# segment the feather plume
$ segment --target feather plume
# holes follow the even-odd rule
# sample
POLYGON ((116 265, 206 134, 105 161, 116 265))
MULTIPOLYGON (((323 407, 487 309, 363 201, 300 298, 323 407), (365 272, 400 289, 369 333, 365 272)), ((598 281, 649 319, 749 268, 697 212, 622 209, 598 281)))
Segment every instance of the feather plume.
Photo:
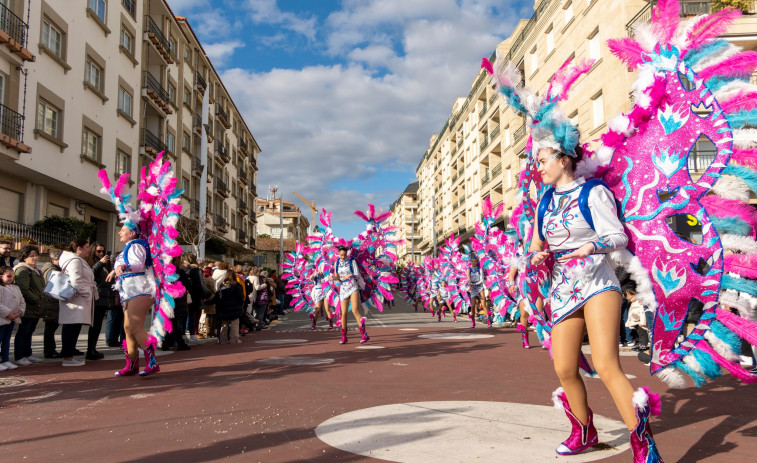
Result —
POLYGON ((576 80, 582 75, 590 71, 595 62, 593 59, 579 61, 576 65, 571 65, 571 59, 567 59, 558 71, 550 84, 551 90, 549 93, 552 100, 562 101, 566 99, 569 91, 576 80))
POLYGON ((753 383, 757 382, 757 376, 753 375, 747 370, 742 369, 737 363, 733 363, 724 358, 715 351, 704 339, 695 346, 711 356, 715 362, 716 362, 722 367, 726 369, 735 377, 746 383, 753 383))
POLYGON ((733 290, 725 289, 720 292, 718 301, 721 306, 731 308, 737 309, 742 317, 749 317, 751 312, 757 305, 757 298, 752 297, 746 293, 740 293, 733 290))
POLYGON ((757 241, 751 237, 728 234, 721 236, 721 238, 724 249, 742 252, 746 254, 757 254, 757 241))
MULTIPOLYGON (((717 100, 721 108, 724 113, 735 113, 740 110, 749 110, 757 108, 757 88, 751 88, 747 90, 743 90, 730 94, 727 100, 717 100)), ((731 121, 731 117, 727 116, 730 124, 731 121)))
POLYGON ((752 279, 757 279, 757 254, 748 255, 732 254, 724 256, 724 268, 726 272, 736 273, 744 277, 752 279))
POLYGON ((752 169, 757 170, 757 149, 734 149, 730 159, 730 161, 752 169))
POLYGON ((718 307, 716 310, 716 319, 733 332, 740 338, 743 339, 752 345, 757 346, 757 323, 745 319, 733 314, 729 311, 718 307))
POLYGON ((711 192, 724 198, 745 201, 749 201, 749 189, 743 180, 739 177, 725 174, 721 176, 716 182, 711 189, 711 192))
POLYGON ((720 62, 703 69, 698 73, 699 77, 706 80, 716 76, 727 77, 744 78, 749 77, 757 66, 757 52, 753 51, 744 51, 720 62))
POLYGON ((654 8, 652 14, 652 19, 656 33, 662 43, 669 43, 680 25, 680 5, 678 0, 660 0, 654 8))
POLYGON ((739 201, 727 199, 712 195, 708 195, 699 200, 711 216, 720 217, 736 217, 751 225, 753 227, 757 226, 757 211, 750 204, 739 201))
POLYGON ((695 18, 692 21, 687 27, 688 31, 686 42, 689 48, 697 48, 708 41, 724 34, 735 20, 741 16, 741 12, 731 8, 727 8, 716 13, 695 18))
MULTIPOLYGON (((739 177, 753 192, 757 193, 757 171, 750 169, 747 167, 741 166, 734 164, 728 164, 721 174, 732 175, 739 177)), ((747 131, 742 129, 734 131, 734 137, 736 137, 736 133, 747 131)), ((757 135, 757 130, 750 130, 750 131, 757 135)), ((757 140, 755 140, 756 144, 757 140)))

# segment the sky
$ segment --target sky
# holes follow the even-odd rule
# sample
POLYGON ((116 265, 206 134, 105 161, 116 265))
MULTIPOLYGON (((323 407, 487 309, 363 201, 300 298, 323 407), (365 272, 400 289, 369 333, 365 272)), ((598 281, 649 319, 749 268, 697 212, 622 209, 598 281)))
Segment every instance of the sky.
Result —
POLYGON ((481 58, 490 56, 499 42, 507 38, 519 20, 533 14, 533 0, 167 0, 175 15, 187 18, 262 150, 258 159, 258 194, 264 198, 270 185, 277 185, 285 200, 295 202, 310 219, 308 208, 292 194, 293 189, 319 207, 332 211, 332 227, 337 235, 351 239, 364 229, 364 223, 352 213, 371 204, 384 211, 415 178, 415 170, 429 144, 430 137, 439 131, 449 116, 456 97, 467 96, 480 67, 481 58))

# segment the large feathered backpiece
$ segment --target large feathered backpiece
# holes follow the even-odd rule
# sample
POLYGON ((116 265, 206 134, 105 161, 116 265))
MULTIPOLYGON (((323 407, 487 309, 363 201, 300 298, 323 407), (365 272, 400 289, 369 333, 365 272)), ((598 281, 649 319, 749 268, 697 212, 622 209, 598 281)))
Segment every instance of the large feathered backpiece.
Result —
POLYGON ((101 170, 98 175, 103 187, 102 192, 110 196, 123 224, 134 230, 149 243, 154 269, 157 296, 154 307, 154 315, 150 333, 155 336, 160 346, 166 334, 172 330, 171 321, 175 305, 174 299, 183 295, 186 290, 178 279, 175 267, 171 262, 174 257, 181 255, 182 251, 176 240, 178 234, 176 227, 182 207, 180 203, 180 196, 183 190, 176 188, 177 181, 170 163, 163 161, 162 153, 149 165, 142 168, 137 198, 140 202, 139 208, 135 209, 131 202, 132 196, 125 191, 129 183, 130 174, 122 174, 116 184, 112 186, 106 170, 101 170))
POLYGON ((728 8, 712 15, 701 15, 683 22, 678 0, 660 0, 654 8, 651 22, 637 25, 633 36, 609 41, 610 50, 637 73, 632 110, 611 120, 595 155, 579 165, 580 174, 602 178, 618 199, 621 220, 630 239, 627 249, 613 253, 613 259, 628 270, 637 284, 639 301, 655 310, 651 371, 672 386, 684 387, 686 375, 698 385, 721 374, 722 369, 747 382, 756 382, 757 378, 739 367, 739 336, 754 344, 757 340, 757 325, 737 317, 728 309, 733 308, 746 312, 754 306, 757 289, 755 282, 755 228, 757 221, 754 208, 748 204, 749 190, 757 191, 757 88, 748 81, 757 64, 757 53, 743 50, 719 37, 741 13, 728 8), (701 316, 690 332, 684 331, 689 313, 701 307, 701 316))
POLYGON ((310 314, 314 311, 315 306, 311 296, 311 292, 315 284, 311 277, 315 271, 313 263, 308 259, 306 246, 301 243, 296 243, 294 252, 285 254, 285 261, 281 264, 282 272, 282 279, 287 280, 286 287, 287 292, 292 298, 292 304, 295 311, 299 311, 303 310, 310 314))

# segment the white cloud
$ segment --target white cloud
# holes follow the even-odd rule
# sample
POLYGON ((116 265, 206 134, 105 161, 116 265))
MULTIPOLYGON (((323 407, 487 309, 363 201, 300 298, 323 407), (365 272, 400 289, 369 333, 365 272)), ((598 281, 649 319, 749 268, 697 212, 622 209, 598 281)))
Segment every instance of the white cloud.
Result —
POLYGON ((247 0, 247 6, 250 11, 252 20, 257 23, 263 23, 277 25, 301 35, 310 40, 315 40, 317 23, 315 17, 304 18, 293 13, 280 10, 276 0, 247 0))
POLYGON ((237 68, 225 71, 222 77, 263 151, 259 159, 258 191, 263 196, 268 184, 276 183, 287 193, 295 190, 321 207, 334 211, 334 222, 353 220, 352 212, 372 201, 380 208, 393 201, 399 192, 388 188, 341 188, 345 181, 352 185, 386 170, 400 166, 413 171, 428 145, 429 137, 442 126, 456 97, 467 95, 479 69, 481 57, 490 55, 498 43, 508 35, 518 19, 514 14, 494 15, 489 1, 419 0, 348 0, 343 3, 343 9, 330 15, 324 30, 328 52, 346 58, 347 64, 320 66, 256 73, 237 68))
POLYGON ((237 40, 224 42, 203 45, 203 48, 213 64, 217 68, 225 66, 237 48, 240 48, 246 46, 243 42, 237 40))

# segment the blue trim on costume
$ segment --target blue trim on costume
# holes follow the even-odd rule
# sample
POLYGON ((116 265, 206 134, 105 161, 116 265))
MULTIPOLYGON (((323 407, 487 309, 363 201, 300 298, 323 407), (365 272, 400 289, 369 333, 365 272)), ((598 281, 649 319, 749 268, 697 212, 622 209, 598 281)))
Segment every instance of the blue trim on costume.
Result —
POLYGON ((562 316, 558 319, 553 321, 553 326, 556 325, 566 317, 574 313, 581 308, 593 297, 599 294, 609 291, 617 291, 622 296, 622 292, 619 287, 615 286, 609 286, 605 288, 597 291, 593 293, 588 297, 579 305, 567 313, 562 316))
POLYGON ((538 229, 538 233, 541 240, 544 243, 545 239, 542 228, 543 228, 543 219, 547 209, 552 199, 556 188, 552 187, 545 192, 538 206, 537 221, 538 229))

